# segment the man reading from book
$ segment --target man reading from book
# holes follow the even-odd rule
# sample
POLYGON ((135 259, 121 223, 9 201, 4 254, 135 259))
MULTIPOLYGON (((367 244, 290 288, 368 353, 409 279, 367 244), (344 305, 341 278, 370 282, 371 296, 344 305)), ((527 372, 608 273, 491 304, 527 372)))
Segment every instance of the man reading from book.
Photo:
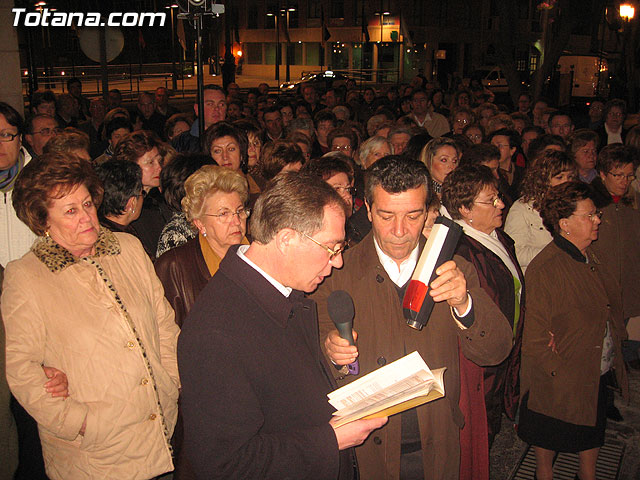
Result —
POLYGON ((436 272, 439 276, 431 284, 430 292, 436 302, 427 324, 421 331, 410 328, 403 317, 402 302, 403 296, 426 240, 421 236, 431 194, 429 175, 424 164, 399 156, 388 156, 379 160, 366 172, 365 199, 372 230, 360 243, 345 254, 344 267, 328 277, 313 297, 317 301, 321 335, 328 358, 337 366, 346 365, 358 358, 360 371, 358 376, 341 374, 342 370, 334 369, 341 385, 414 351, 418 351, 431 369, 445 367, 445 397, 390 417, 387 425, 375 433, 356 450, 361 479, 458 479, 460 458, 459 431, 465 420, 458 406, 461 388, 470 388, 461 383, 458 357, 460 352, 479 365, 492 365, 501 362, 510 351, 512 335, 507 321, 493 302, 480 287, 476 272, 470 264, 459 257, 443 264, 436 272), (327 312, 326 300, 333 290, 345 290, 352 296, 355 306, 354 330, 357 334, 355 347, 340 338, 327 312))
POLYGON ((185 434, 184 449, 197 477, 203 479, 352 479, 356 473, 352 447, 363 442, 370 432, 386 423, 386 418, 359 420, 334 429, 330 421, 333 409, 327 402, 327 396, 336 386, 320 348, 315 301, 305 298, 304 292, 313 292, 334 267, 341 268, 346 204, 332 187, 320 179, 293 172, 277 176, 257 200, 250 221, 253 243, 231 247, 214 275, 200 295, 184 323, 178 344, 178 360, 182 385, 182 408, 185 434))

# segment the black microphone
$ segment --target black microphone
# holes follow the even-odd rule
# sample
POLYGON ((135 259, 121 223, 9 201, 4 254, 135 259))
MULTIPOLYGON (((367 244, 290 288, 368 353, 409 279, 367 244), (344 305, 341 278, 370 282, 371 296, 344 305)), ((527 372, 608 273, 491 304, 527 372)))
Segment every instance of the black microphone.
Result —
MULTIPOLYGON (((355 345, 352 333, 353 321, 355 314, 355 310, 352 298, 345 290, 336 290, 331 293, 327 300, 327 306, 329 315, 338 330, 340 337, 349 341, 350 345, 355 345)), ((358 359, 356 361, 348 365, 348 370, 350 374, 355 375, 359 374, 359 368, 358 359)))

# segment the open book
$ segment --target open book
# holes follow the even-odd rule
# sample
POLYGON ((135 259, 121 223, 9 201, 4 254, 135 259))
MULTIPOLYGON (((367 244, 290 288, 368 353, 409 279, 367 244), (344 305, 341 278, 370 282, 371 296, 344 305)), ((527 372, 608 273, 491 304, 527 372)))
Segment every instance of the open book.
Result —
POLYGON ((432 372, 426 364, 418 352, 414 352, 398 360, 376 370, 328 394, 329 402, 337 410, 334 414, 333 425, 337 427, 359 419, 389 416, 440 398, 445 395, 443 375, 446 368, 441 368, 432 372))

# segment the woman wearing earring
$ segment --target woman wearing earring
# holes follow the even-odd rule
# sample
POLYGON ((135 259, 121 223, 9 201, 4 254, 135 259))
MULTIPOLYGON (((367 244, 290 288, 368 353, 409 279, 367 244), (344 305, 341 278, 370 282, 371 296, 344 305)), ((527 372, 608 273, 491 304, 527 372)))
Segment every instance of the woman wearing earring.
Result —
POLYGON ((103 201, 98 209, 98 218, 101 224, 115 232, 121 232, 132 233, 129 228, 130 223, 136 220, 140 216, 143 195, 142 172, 140 167, 136 164, 125 160, 109 159, 95 168, 96 172, 103 185, 104 191, 103 201))
POLYGON ((210 165, 205 165, 189 177, 185 183, 185 196, 182 200, 182 207, 187 219, 199 235, 182 245, 166 252, 155 262, 156 271, 165 289, 165 296, 176 312, 176 322, 181 326, 195 300, 202 289, 217 270, 220 262, 231 245, 246 243, 246 221, 250 211, 245 207, 249 197, 247 181, 241 173, 228 168, 210 165))
POLYGON ((602 214, 594 204, 590 187, 584 183, 571 181, 551 188, 543 200, 540 211, 544 224, 553 234, 553 239, 530 263, 526 272, 527 296, 527 318, 523 333, 521 379, 521 400, 518 434, 523 440, 535 447, 537 480, 552 480, 552 461, 557 451, 578 453, 580 465, 577 478, 581 480, 595 480, 595 470, 599 449, 604 443, 606 420, 606 394, 608 377, 615 375, 624 397, 628 397, 627 379, 621 352, 621 340, 626 335, 622 317, 622 303, 617 282, 592 250, 591 245, 598 237, 602 214))

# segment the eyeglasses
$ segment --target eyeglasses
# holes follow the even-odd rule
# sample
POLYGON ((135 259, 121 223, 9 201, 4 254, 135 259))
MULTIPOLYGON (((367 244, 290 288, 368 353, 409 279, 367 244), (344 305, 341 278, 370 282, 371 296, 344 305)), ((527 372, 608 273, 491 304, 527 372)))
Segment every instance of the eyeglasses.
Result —
POLYGON ((297 232, 299 233, 317 245, 323 248, 329 255, 329 261, 333 261, 337 257, 343 253, 347 246, 347 242, 344 242, 341 246, 336 249, 333 249, 319 242, 310 236, 303 232, 297 232))
POLYGON ((625 179, 629 181, 631 181, 635 180, 636 176, 637 175, 631 174, 632 175, 619 174, 610 172, 606 172, 610 175, 616 180, 621 180, 625 179))
POLYGON ((58 134, 62 132, 64 130, 61 128, 52 128, 54 129, 48 128, 44 128, 38 131, 34 131, 33 134, 39 134, 44 136, 48 136, 54 134, 58 134))
POLYGON ((596 211, 596 212, 589 214, 578 214, 574 213, 573 215, 576 216, 587 217, 593 222, 595 222, 597 217, 597 219, 601 219, 603 215, 603 211, 596 211))
POLYGON ((344 194, 348 194, 353 195, 356 191, 355 187, 348 186, 348 187, 336 185, 333 185, 335 186, 331 186, 341 195, 344 194))
POLYGON ((14 140, 18 135, 19 137, 19 133, 14 134, 6 132, 0 132, 0 142, 10 142, 14 140))
POLYGON ((352 149, 351 145, 347 145, 341 146, 342 145, 337 145, 333 147, 334 152, 335 151, 339 151, 343 150, 348 151, 352 149))
POLYGON ((224 211, 218 214, 205 214, 203 215, 216 218, 223 223, 230 223, 236 215, 239 219, 245 219, 249 217, 251 210, 250 208, 242 207, 235 212, 229 211, 224 211))
POLYGON ((475 201, 473 202, 477 204, 490 205, 494 208, 498 208, 501 203, 504 207, 504 201, 502 196, 501 195, 497 195, 497 196, 493 198, 494 199, 488 202, 479 201, 475 201))

